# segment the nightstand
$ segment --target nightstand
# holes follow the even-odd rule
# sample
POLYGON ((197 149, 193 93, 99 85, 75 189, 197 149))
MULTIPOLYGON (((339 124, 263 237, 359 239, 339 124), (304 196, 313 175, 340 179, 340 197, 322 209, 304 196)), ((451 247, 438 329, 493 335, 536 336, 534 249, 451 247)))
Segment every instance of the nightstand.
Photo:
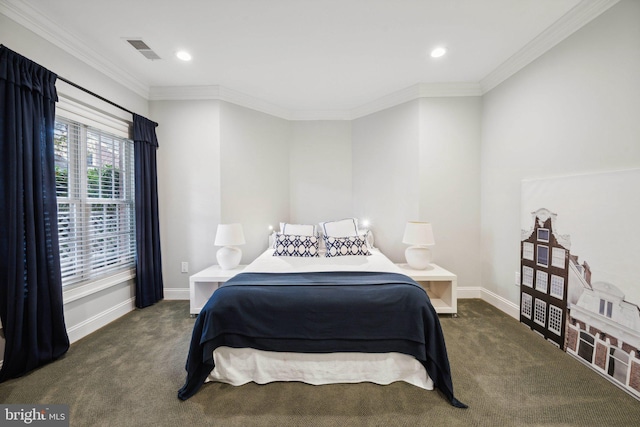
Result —
POLYGON ((432 263, 426 270, 414 270, 406 264, 397 264, 404 274, 412 278, 425 289, 437 313, 443 313, 452 314, 455 318, 457 315, 457 276, 441 267, 432 263))
POLYGON ((222 270, 219 265, 213 265, 189 277, 190 291, 190 313, 191 317, 195 317, 201 310, 213 293, 223 283, 243 271, 246 265, 241 265, 229 270, 222 270))

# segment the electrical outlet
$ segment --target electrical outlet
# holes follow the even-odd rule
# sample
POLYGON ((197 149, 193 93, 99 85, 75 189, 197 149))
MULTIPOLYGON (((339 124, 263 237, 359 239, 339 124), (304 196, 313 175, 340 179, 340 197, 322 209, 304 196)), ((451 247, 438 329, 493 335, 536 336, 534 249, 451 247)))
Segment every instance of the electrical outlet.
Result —
POLYGON ((181 272, 184 273, 188 273, 188 262, 182 262, 181 265, 181 272))
POLYGON ((516 286, 520 286, 521 278, 520 273, 521 272, 517 271, 515 273, 515 284, 516 286))

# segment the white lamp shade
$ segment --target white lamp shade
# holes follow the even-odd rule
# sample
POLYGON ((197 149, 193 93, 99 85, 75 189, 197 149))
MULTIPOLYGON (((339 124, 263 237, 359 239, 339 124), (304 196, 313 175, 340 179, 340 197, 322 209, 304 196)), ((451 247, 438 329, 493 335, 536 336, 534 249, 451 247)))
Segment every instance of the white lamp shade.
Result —
POLYGON ((412 245, 425 246, 435 245, 435 240, 431 223, 423 222, 407 222, 403 238, 403 243, 412 245))
POLYGON ((242 225, 238 223, 231 224, 218 224, 214 245, 217 246, 234 246, 241 245, 245 244, 245 240, 243 232, 242 225))

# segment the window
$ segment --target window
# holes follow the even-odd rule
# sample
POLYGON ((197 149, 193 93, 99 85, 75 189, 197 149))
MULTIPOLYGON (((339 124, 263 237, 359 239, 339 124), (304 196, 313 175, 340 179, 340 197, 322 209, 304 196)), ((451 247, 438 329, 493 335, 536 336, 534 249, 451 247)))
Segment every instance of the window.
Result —
POLYGON ((534 322, 544 327, 546 326, 546 304, 543 300, 535 299, 534 316, 534 322))
POLYGON ((626 385, 627 377, 627 373, 629 369, 629 354, 618 348, 612 347, 609 352, 610 353, 608 366, 607 373, 621 383, 626 385))
POLYGON ((566 251, 564 249, 555 247, 552 250, 552 265, 553 267, 557 267, 563 269, 565 268, 565 255, 566 251))
POLYGON ((532 296, 528 294, 524 293, 522 293, 521 310, 522 315, 527 318, 531 320, 532 312, 532 296))
POLYGON ((600 299, 599 314, 607 317, 610 318, 612 317, 612 310, 613 306, 612 302, 604 300, 605 299, 600 299))
POLYGON ((549 229, 543 228, 539 228, 537 231, 537 240, 543 242, 549 242, 549 235, 550 237, 549 229))
POLYGON ((588 333, 584 331, 580 331, 580 338, 579 342, 578 355, 589 363, 593 363, 593 356, 595 341, 594 337, 588 333))
POLYGON ((537 290, 543 293, 547 293, 548 285, 548 273, 545 272, 537 269, 536 274, 536 290, 537 290))
POLYGON ((534 259, 534 247, 533 243, 529 242, 523 242, 523 258, 529 260, 533 261, 534 259))
POLYGON ((548 246, 542 245, 537 245, 537 259, 536 261, 538 266, 548 267, 549 263, 549 250, 548 246))
POLYGON ((556 334, 556 335, 561 336, 562 326, 562 310, 556 306, 549 304, 549 322, 548 329, 556 334))
POLYGON ((523 266, 522 283, 524 286, 533 287, 533 268, 527 266, 523 266))
POLYGON ((135 230, 133 145, 131 141, 57 116, 55 126, 55 163, 61 269, 63 285, 68 285, 99 277, 133 266, 135 257, 135 230))
POLYGON ((564 295, 564 278, 556 275, 551 275, 551 285, 550 294, 555 297, 559 299, 563 299, 564 295))

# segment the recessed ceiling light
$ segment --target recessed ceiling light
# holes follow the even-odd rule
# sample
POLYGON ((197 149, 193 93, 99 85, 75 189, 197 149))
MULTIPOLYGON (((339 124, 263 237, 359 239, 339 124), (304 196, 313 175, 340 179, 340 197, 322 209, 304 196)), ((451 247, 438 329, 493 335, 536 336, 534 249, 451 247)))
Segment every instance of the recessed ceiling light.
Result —
POLYGON ((431 51, 430 56, 434 58, 438 58, 441 57, 446 54, 446 49, 443 47, 437 47, 431 51))
POLYGON ((192 56, 186 51, 179 51, 176 53, 176 57, 181 60, 186 61, 190 61, 192 58, 192 56))

